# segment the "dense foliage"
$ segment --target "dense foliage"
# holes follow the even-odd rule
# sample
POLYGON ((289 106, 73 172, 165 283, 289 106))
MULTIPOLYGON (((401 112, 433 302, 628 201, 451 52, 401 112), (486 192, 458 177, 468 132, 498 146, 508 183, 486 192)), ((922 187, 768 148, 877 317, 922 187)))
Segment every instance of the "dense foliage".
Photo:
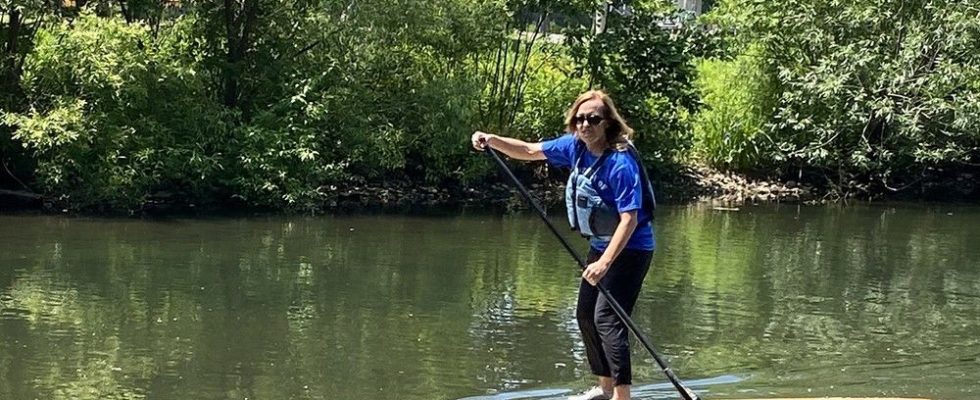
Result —
POLYGON ((798 0, 777 3, 759 0, 732 0, 724 3, 711 18, 732 33, 734 60, 703 64, 705 101, 715 114, 701 117, 700 135, 710 160, 742 168, 774 166, 786 172, 817 175, 843 192, 873 193, 885 190, 897 190, 937 176, 934 171, 975 169, 980 159, 980 52, 980 9, 975 1, 944 0, 859 2, 798 0), (712 78, 734 78, 731 85, 719 86, 712 78), (730 142, 719 146, 720 137, 730 142))
POLYGON ((636 3, 630 11, 609 12, 605 31, 593 36, 585 36, 573 46, 584 59, 582 63, 595 83, 610 92, 636 132, 636 142, 642 153, 660 163, 670 162, 691 146, 690 127, 685 117, 697 108, 697 99, 692 83, 694 75, 693 61, 697 48, 693 39, 699 38, 697 27, 681 25, 674 27, 665 26, 682 17, 671 3, 642 1, 636 3))
POLYGON ((833 190, 871 194, 921 184, 937 177, 936 171, 969 172, 977 168, 980 113, 980 9, 967 0, 860 3, 808 0, 775 3, 758 0, 720 0, 701 18, 678 12, 670 0, 618 2, 599 26, 594 25, 595 5, 592 1, 518 0, 397 0, 82 1, 0 0, 0 188, 29 189, 67 207, 132 210, 157 197, 188 203, 319 210, 347 188, 393 181, 451 185, 481 181, 491 173, 490 165, 468 152, 468 134, 478 128, 534 140, 559 134, 564 108, 583 90, 596 86, 610 91, 637 132, 637 144, 656 167, 690 163, 827 182, 833 190))

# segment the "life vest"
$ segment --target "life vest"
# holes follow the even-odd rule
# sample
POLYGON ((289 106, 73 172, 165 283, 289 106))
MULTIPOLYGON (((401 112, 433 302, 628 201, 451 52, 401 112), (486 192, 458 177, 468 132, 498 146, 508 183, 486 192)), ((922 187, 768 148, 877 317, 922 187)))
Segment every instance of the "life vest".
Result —
MULTIPOLYGON (((619 213, 615 206, 608 204, 602 200, 594 186, 596 172, 600 169, 612 150, 607 150, 588 168, 582 169, 582 156, 587 149, 583 149, 577 155, 565 189, 565 197, 568 220, 572 229, 578 231, 585 237, 606 241, 610 240, 619 223, 620 217, 619 213)), ((642 199, 643 208, 649 211, 652 218, 656 203, 654 192, 635 148, 630 143, 627 150, 634 158, 640 171, 641 184, 643 188, 642 199)))

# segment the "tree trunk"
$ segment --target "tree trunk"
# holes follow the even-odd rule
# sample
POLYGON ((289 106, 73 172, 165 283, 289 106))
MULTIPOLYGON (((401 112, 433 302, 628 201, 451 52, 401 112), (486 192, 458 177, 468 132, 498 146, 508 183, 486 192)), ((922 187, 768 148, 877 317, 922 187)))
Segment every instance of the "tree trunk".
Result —
POLYGON ((6 39, 3 52, 0 56, 2 60, 0 67, 2 70, 2 82, 0 82, 0 88, 4 94, 3 105, 7 107, 12 100, 19 78, 17 61, 17 47, 21 26, 21 14, 19 10, 13 9, 10 13, 6 39))
POLYGON ((44 199, 43 196, 33 193, 22 191, 17 191, 0 189, 0 209, 4 210, 19 209, 36 209, 41 207, 44 199))
POLYGON ((223 97, 225 105, 230 108, 240 108, 242 97, 241 80, 247 65, 246 55, 251 43, 251 33, 254 28, 258 7, 257 0, 244 0, 240 2, 233 0, 224 0, 224 13, 226 25, 226 37, 227 43, 226 64, 224 72, 223 97))

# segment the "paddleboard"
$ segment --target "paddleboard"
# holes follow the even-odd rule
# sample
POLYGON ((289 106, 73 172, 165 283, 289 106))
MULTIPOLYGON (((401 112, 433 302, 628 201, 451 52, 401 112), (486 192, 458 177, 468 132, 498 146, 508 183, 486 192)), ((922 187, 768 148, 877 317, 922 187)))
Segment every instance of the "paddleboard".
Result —
MULTIPOLYGON (((922 398, 874 397, 829 397, 785 398, 763 397, 734 399, 713 397, 710 393, 699 393, 698 389, 706 389, 713 385, 737 383, 743 381, 743 377, 732 375, 724 375, 710 378, 684 381, 686 385, 690 387, 704 400, 930 400, 922 398)), ((565 400, 570 396, 578 393, 570 388, 545 388, 539 389, 497 393, 463 398, 458 400, 565 400)), ((661 383, 642 385, 635 385, 632 389, 632 396, 634 400, 676 400, 681 398, 675 388, 669 383, 661 383)))

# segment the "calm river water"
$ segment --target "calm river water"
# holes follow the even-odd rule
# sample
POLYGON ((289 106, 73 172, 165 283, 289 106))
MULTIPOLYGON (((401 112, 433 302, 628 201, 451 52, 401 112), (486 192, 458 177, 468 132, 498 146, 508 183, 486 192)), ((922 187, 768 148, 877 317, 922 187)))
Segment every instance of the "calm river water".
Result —
MULTIPOLYGON (((451 215, 419 216, 382 215, 139 220, 0 215, 0 399, 384 399, 537 398, 563 395, 591 384, 573 315, 579 270, 536 216, 459 212, 451 215)), ((955 400, 980 398, 980 207, 936 205, 842 207, 766 206, 724 212, 702 207, 663 207, 657 215, 658 250, 633 317, 680 377, 706 399, 788 396, 897 396, 955 400)), ((634 344, 634 371, 638 398, 677 398, 645 350, 634 344)), ((585 242, 568 235, 585 252, 585 242)))

